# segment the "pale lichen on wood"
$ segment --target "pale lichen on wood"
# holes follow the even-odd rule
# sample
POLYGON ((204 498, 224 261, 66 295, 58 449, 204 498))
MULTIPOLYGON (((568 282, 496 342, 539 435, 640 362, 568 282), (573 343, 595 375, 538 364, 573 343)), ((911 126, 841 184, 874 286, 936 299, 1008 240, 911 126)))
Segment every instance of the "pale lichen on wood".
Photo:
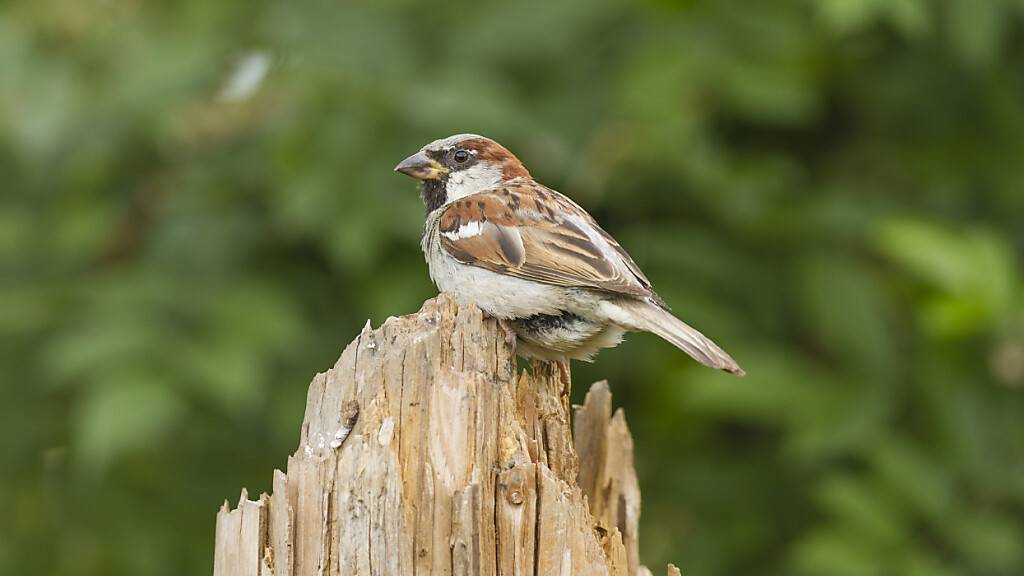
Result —
POLYGON ((632 461, 633 444, 621 410, 612 415, 610 394, 605 383, 594 384, 575 416, 575 434, 570 432, 569 377, 554 364, 534 363, 529 372, 516 373, 513 335, 474 307, 460 306, 444 294, 426 303, 418 314, 389 319, 375 331, 368 325, 329 371, 317 375, 310 384, 299 448, 288 460, 286 472, 274 471, 273 493, 250 501, 245 492, 234 511, 225 504, 217 515, 214 576, 399 575, 596 575, 629 576, 651 573, 638 562, 639 489, 632 461))

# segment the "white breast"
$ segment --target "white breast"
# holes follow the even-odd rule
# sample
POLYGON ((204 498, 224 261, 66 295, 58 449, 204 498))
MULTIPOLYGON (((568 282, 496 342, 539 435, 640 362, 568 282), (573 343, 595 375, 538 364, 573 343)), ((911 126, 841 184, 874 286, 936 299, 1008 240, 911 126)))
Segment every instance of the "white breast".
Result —
POLYGON ((440 291, 452 294, 460 303, 470 303, 479 307, 490 316, 505 319, 529 317, 538 314, 555 314, 571 306, 568 290, 562 287, 547 285, 508 276, 459 262, 442 249, 439 242, 437 223, 440 210, 428 216, 422 246, 428 265, 431 278, 440 291))

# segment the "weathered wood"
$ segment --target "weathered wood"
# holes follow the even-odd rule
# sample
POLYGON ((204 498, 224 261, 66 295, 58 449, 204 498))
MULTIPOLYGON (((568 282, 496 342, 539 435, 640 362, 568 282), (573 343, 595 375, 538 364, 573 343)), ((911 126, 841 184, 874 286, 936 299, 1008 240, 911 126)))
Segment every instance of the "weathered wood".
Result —
POLYGON ((231 511, 226 500, 217 516, 216 533, 215 574, 226 576, 260 575, 265 544, 268 498, 265 493, 256 501, 249 500, 247 491, 243 488, 237 509, 231 511))
POLYGON ((579 485, 587 496, 591 513, 599 530, 607 531, 611 535, 618 534, 624 546, 630 574, 636 574, 639 568, 639 549, 638 536, 640 505, 639 483, 633 465, 633 441, 621 409, 611 414, 611 394, 605 380, 594 384, 588 392, 583 406, 576 409, 574 435, 581 465, 578 477, 579 485))
POLYGON ((650 573, 638 563, 639 490, 632 462, 633 444, 621 410, 611 416, 611 396, 605 383, 595 384, 576 413, 575 444, 570 429, 568 369, 552 363, 537 363, 517 377, 513 334, 474 307, 459 306, 444 294, 426 303, 418 314, 388 320, 375 331, 368 324, 331 370, 315 376, 309 388, 299 448, 288 460, 286 473, 274 471, 273 494, 251 502, 244 491, 236 510, 223 506, 217 516, 214 576, 401 575, 588 575, 631 576, 650 573))

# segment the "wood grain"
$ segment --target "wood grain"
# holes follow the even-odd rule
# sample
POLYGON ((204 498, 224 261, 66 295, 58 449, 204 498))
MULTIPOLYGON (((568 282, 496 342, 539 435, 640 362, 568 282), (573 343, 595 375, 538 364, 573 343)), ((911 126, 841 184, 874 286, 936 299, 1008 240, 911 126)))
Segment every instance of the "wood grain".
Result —
POLYGON ((595 384, 576 413, 575 443, 570 428, 569 373, 552 363, 537 363, 517 375, 512 333, 474 307, 460 306, 443 294, 427 302, 418 313, 388 320, 376 330, 368 325, 344 351, 333 368, 316 376, 310 384, 298 449, 288 460, 286 472, 274 471, 273 493, 251 501, 244 490, 235 510, 225 504, 217 514, 214 576, 457 575, 587 575, 632 576, 649 573, 638 561, 639 490, 632 461, 633 443, 621 411, 611 415, 611 396, 606 383, 595 384))

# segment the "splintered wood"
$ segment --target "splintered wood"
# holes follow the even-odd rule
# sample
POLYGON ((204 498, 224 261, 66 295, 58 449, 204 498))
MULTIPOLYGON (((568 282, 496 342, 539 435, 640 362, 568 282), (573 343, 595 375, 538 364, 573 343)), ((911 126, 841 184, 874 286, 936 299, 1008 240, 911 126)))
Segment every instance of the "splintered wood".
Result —
POLYGON ((299 448, 288 460, 286 473, 274 471, 273 493, 250 501, 245 491, 234 511, 225 503, 217 515, 214 576, 451 575, 594 575, 631 576, 651 573, 638 564, 637 530, 640 504, 631 437, 621 410, 611 416, 611 397, 605 382, 595 384, 576 413, 574 434, 570 433, 569 382, 555 364, 537 363, 517 378, 513 335, 473 307, 459 306, 444 294, 426 303, 418 314, 390 319, 375 331, 368 326, 343 353, 333 369, 316 376, 310 386, 299 448))

